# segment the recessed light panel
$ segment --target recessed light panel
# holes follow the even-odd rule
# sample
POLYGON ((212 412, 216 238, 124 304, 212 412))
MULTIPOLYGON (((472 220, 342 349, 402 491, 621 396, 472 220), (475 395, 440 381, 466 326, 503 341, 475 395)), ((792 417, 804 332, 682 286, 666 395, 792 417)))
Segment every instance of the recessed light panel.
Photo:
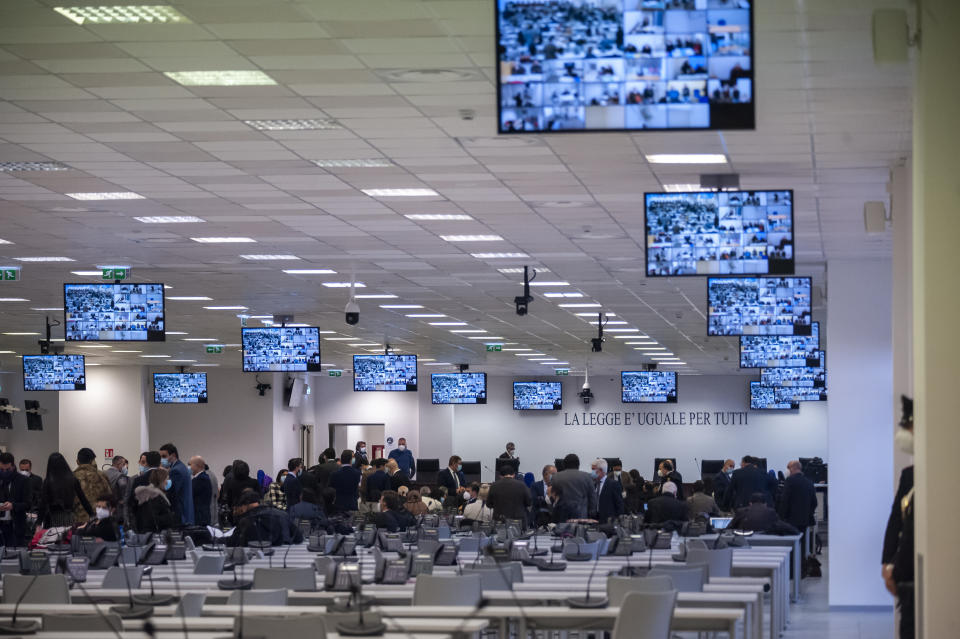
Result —
POLYGON ((0 172, 16 172, 39 171, 62 171, 69 170, 68 166, 55 162, 21 162, 12 161, 8 162, 0 162, 0 172))
POLYGON ((275 81, 262 71, 254 70, 219 70, 215 71, 186 71, 164 72, 165 76, 184 86, 261 86, 276 85, 275 81))
POLYGON ((189 223, 202 223, 206 220, 195 216, 148 216, 144 217, 134 217, 133 219, 139 222, 149 224, 166 224, 189 223))
POLYGON ((248 237, 191 237, 190 239, 195 242, 202 243, 254 243, 257 241, 248 237))
POLYGON ((381 168, 393 166, 392 161, 385 159, 377 159, 352 159, 330 160, 319 160, 313 161, 319 168, 381 168))
POLYGON ((438 196, 439 194, 432 189, 426 188, 379 188, 377 189, 362 189, 363 194, 373 197, 415 197, 438 196))
POLYGON ((333 120, 327 119, 278 119, 276 120, 247 120, 243 122, 255 129, 265 131, 308 130, 330 130, 343 128, 333 120))
POLYGON ((404 216, 408 219, 418 221, 468 221, 473 219, 470 215, 462 214, 408 214, 404 216))
POLYGON ((145 199, 143 196, 133 192, 80 192, 76 193, 66 193, 67 196, 77 200, 88 201, 123 200, 130 200, 145 199))
POLYGON ((79 25, 88 24, 158 24, 189 23, 188 19, 174 8, 166 5, 122 5, 118 6, 88 6, 54 7, 54 11, 66 17, 79 25))

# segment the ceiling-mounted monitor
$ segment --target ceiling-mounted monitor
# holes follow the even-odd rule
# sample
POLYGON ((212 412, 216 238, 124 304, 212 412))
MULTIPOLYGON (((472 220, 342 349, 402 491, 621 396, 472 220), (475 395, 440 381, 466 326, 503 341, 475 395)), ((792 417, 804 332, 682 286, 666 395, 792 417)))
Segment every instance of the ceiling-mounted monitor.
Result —
POLYGON ((513 382, 514 394, 513 406, 514 410, 562 410, 562 382, 547 382, 529 381, 527 382, 513 382))
POLYGON ((353 359, 354 377, 354 391, 417 391, 417 355, 400 355, 388 354, 386 355, 354 355, 353 359))
POLYGON ((646 130, 738 130, 755 128, 755 96, 751 0, 496 0, 498 107, 499 133, 646 130))
POLYGON ((24 391, 86 391, 85 368, 85 359, 83 355, 24 355, 22 359, 24 391))
POLYGON ((703 276, 710 275, 792 275, 794 271, 793 190, 759 191, 706 191, 679 193, 645 193, 646 273, 648 277, 703 276))
POLYGON ((486 404, 487 396, 487 380, 486 373, 436 373, 431 375, 431 391, 433 404, 486 404))
POLYGON ((65 339, 69 341, 165 341, 164 285, 159 283, 125 283, 71 284, 64 284, 65 339))
POLYGON ((826 389, 826 381, 825 351, 819 351, 819 365, 815 367, 788 367, 766 368, 761 369, 761 383, 765 386, 771 386, 826 389))
POLYGON ((807 336, 740 336, 740 368, 810 367, 814 368, 820 365, 820 357, 819 322, 812 322, 811 335, 807 336))
POLYGON ((153 377, 154 387, 154 402, 158 404, 203 403, 208 403, 207 386, 207 373, 154 373, 153 377))
POLYGON ((242 328, 242 336, 243 372, 321 372, 319 328, 313 327, 264 327, 262 328, 242 328))
POLYGON ((812 332, 811 305, 811 277, 790 277, 760 276, 756 277, 708 277, 707 282, 707 319, 708 335, 717 336, 760 335, 808 335, 812 332))
POLYGON ((750 410, 795 410, 799 408, 799 403, 786 395, 779 388, 762 386, 760 382, 754 381, 750 381, 750 410))
POLYGON ((677 373, 673 371, 621 371, 622 403, 677 403, 677 373))

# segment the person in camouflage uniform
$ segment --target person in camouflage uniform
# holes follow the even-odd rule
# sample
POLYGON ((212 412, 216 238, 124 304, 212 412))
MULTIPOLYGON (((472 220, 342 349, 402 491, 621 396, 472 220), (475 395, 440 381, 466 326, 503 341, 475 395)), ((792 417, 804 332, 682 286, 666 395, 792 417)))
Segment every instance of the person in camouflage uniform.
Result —
MULTIPOLYGON (((74 473, 88 502, 93 504, 104 495, 112 494, 110 484, 105 474, 98 469, 95 463, 95 454, 90 448, 81 448, 77 456, 77 466, 74 473)), ((89 516, 85 509, 81 506, 78 499, 74 506, 75 519, 77 523, 84 523, 89 520, 89 516)))

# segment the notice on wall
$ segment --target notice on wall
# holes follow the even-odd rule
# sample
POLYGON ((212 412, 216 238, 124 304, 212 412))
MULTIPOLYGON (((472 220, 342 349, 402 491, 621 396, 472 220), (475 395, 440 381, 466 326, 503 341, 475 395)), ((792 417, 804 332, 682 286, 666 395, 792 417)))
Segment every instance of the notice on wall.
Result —
POLYGON ((564 412, 564 426, 570 426, 738 426, 748 425, 749 412, 743 411, 639 411, 635 412, 564 412))

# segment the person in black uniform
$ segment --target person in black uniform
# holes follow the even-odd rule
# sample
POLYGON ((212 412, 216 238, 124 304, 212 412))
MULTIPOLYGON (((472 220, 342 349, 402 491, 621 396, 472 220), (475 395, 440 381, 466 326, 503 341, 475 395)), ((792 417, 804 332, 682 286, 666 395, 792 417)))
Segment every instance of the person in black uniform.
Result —
MULTIPOLYGON (((756 464, 752 456, 747 455, 742 458, 741 468, 733 472, 724 497, 725 508, 733 510, 745 507, 750 503, 751 496, 755 493, 767 494, 768 487, 767 476, 756 464)), ((772 505, 772 496, 767 505, 772 505)))
MULTIPOLYGON (((888 591, 896 597, 900 610, 900 639, 912 639, 915 635, 914 558, 914 468, 912 464, 902 470, 897 492, 892 506, 885 533, 882 554, 882 574, 888 591)), ((898 448, 906 454, 913 455, 913 399, 901 395, 902 417, 895 438, 898 448)))
MULTIPOLYGON (((794 460, 788 463, 787 468, 790 475, 785 479, 778 507, 778 514, 783 520, 797 528, 800 533, 804 534, 808 526, 815 524, 815 513, 817 505, 816 491, 813 482, 803 475, 801 462, 794 460)), ((801 566, 805 566, 806 552, 806 543, 801 541, 801 566)))

